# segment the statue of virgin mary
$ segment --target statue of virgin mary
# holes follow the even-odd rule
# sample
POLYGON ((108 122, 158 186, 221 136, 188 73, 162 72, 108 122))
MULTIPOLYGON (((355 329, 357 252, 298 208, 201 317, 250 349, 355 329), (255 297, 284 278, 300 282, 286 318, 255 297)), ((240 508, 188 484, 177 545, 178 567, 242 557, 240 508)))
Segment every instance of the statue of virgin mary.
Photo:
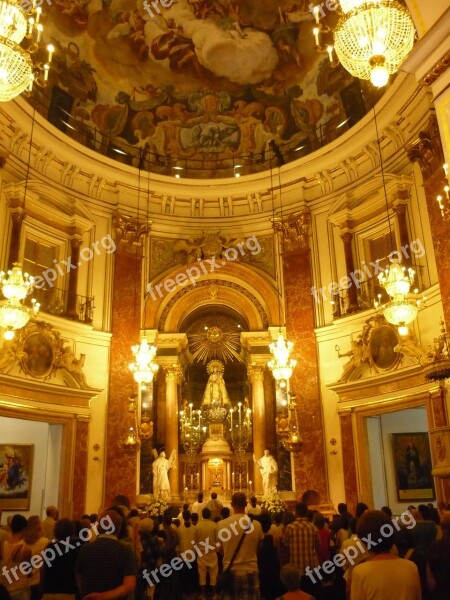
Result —
POLYGON ((219 406, 230 407, 231 403, 226 389, 224 380, 223 378, 224 366, 222 362, 218 360, 211 360, 207 366, 207 372, 209 373, 209 377, 202 400, 202 407, 206 407, 212 404, 215 404, 219 406))

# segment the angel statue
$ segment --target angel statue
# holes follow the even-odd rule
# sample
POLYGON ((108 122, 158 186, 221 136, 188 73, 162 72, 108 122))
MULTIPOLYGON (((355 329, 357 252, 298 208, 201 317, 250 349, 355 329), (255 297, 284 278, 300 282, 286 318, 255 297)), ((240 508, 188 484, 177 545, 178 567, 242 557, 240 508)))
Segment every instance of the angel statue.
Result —
POLYGON ((153 450, 155 458, 152 465, 153 481, 153 495, 155 499, 161 498, 165 500, 170 499, 171 495, 170 486, 168 475, 169 470, 173 467, 175 467, 176 455, 175 449, 171 452, 169 459, 167 459, 164 449, 162 449, 158 456, 155 449, 153 450))

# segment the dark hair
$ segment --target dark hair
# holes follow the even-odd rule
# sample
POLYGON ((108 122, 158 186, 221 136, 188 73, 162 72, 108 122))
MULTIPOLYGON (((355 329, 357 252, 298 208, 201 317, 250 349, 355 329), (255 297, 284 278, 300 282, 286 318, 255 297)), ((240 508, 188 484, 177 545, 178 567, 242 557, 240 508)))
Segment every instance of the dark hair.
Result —
POLYGON ((338 512, 339 514, 343 514, 343 513, 347 512, 347 504, 345 503, 339 503, 338 506, 338 512))
POLYGON ((273 522, 277 525, 281 525, 283 518, 283 514, 282 512, 278 512, 274 514, 273 515, 273 522))
POLYGON ((393 527, 389 518, 384 512, 376 510, 366 510, 359 520, 357 527, 357 534, 360 539, 365 538, 376 540, 376 545, 370 548, 373 553, 378 554, 389 552, 392 547, 394 541, 392 535, 393 531, 393 527), (392 531, 391 535, 387 535, 380 530, 388 524, 392 531))
POLYGON ((10 596, 8 591, 6 587, 4 585, 0 584, 0 600, 10 600, 10 596))
MULTIPOLYGON (((115 534, 119 539, 123 539, 128 537, 128 529, 126 521, 125 514, 121 507, 116 505, 114 505, 108 508, 107 513, 111 514, 111 512, 118 514, 121 519, 121 523, 119 527, 115 527, 115 534)), ((116 522, 113 518, 114 525, 116 526, 116 522)))
POLYGON ((130 511, 128 515, 128 519, 130 519, 134 517, 139 517, 139 513, 138 509, 135 508, 131 510, 130 511))
POLYGON ((390 507, 388 506, 383 506, 381 509, 381 511, 385 513, 389 518, 392 518, 392 511, 390 507))
POLYGON ((211 511, 209 508, 205 507, 202 510, 202 515, 203 519, 210 519, 211 517, 211 511))
POLYGON ((191 516, 191 521, 193 525, 195 525, 197 524, 199 520, 199 516, 198 513, 192 513, 191 516))
POLYGON ((255 518, 260 522, 262 529, 263 533, 267 533, 269 530, 271 526, 271 517, 269 512, 265 511, 263 511, 255 518))
POLYGON ((404 557, 408 549, 415 547, 415 535, 412 529, 402 528, 396 533, 395 539, 395 543, 398 549, 400 559, 404 557))
POLYGON ((358 502, 356 506, 355 513, 356 518, 357 518, 361 517, 363 513, 367 510, 368 510, 368 505, 362 502, 358 502))
POLYGON ((307 515, 308 509, 306 504, 301 502, 299 503, 297 503, 295 508, 296 514, 297 515, 302 518, 306 517, 307 515))
POLYGON ((220 514, 223 520, 229 517, 231 512, 229 507, 228 507, 225 506, 221 508, 220 513, 220 514))
POLYGON ((340 518, 341 529, 348 530, 350 521, 349 517, 347 514, 343 514, 340 518))
POLYGON ((191 517, 191 512, 188 510, 184 510, 182 513, 183 522, 184 521, 190 521, 191 517))
POLYGON ((203 500, 204 495, 203 494, 202 492, 199 492, 197 496, 197 501, 201 503, 203 500))
POLYGON ((316 511, 313 518, 313 523, 318 529, 322 529, 325 525, 325 518, 323 514, 317 511, 316 511))
POLYGON ((349 530, 353 533, 356 533, 357 528, 358 520, 356 517, 352 517, 349 521, 349 525, 348 526, 349 530))
POLYGON ((232 498, 231 503, 233 507, 236 507, 241 509, 245 509, 247 502, 245 494, 241 492, 235 492, 232 496, 232 498))
POLYGON ((282 521, 283 525, 287 526, 288 524, 292 523, 295 519, 295 514, 290 511, 285 511, 283 515, 282 521))
POLYGON ((419 504, 418 506, 418 510, 420 513, 424 521, 425 520, 430 520, 430 511, 428 506, 424 504, 419 504))
POLYGON ((250 500, 250 505, 251 503, 252 507, 256 507, 257 501, 257 500, 256 496, 252 496, 250 500))
POLYGON ((15 514, 12 518, 10 527, 13 534, 19 533, 23 531, 27 526, 27 520, 23 515, 19 514, 15 514))
POLYGON ((75 529, 73 521, 67 518, 63 518, 56 522, 54 530, 54 535, 57 540, 65 540, 68 538, 73 537, 75 533, 75 529))
POLYGON ((215 499, 217 499, 217 494, 216 492, 212 492, 211 494, 211 498, 214 500, 215 499))
POLYGON ((128 510, 130 509, 131 505, 129 498, 127 496, 119 494, 114 499, 112 503, 114 506, 117 505, 125 506, 128 510))
POLYGON ((90 523, 94 523, 98 521, 98 515, 97 513, 93 513, 89 515, 89 520, 92 522, 90 523))

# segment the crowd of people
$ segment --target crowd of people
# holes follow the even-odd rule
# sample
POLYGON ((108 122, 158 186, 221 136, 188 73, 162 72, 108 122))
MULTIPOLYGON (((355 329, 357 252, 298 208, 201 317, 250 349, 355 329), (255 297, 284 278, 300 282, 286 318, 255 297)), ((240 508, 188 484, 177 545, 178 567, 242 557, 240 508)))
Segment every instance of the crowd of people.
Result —
POLYGON ((245 494, 237 492, 232 497, 231 508, 222 505, 214 492, 207 501, 201 493, 192 505, 183 505, 178 516, 170 508, 161 518, 152 518, 131 507, 126 496, 118 496, 110 507, 98 515, 84 515, 78 522, 59 517, 57 507, 48 506, 46 519, 15 514, 0 529, 0 600, 219 600, 448 600, 450 593, 450 506, 419 505, 396 517, 388 507, 373 511, 363 503, 358 504, 354 515, 350 514, 345 504, 339 504, 337 513, 331 519, 299 502, 293 512, 270 514, 262 509, 254 496, 248 502, 245 494))

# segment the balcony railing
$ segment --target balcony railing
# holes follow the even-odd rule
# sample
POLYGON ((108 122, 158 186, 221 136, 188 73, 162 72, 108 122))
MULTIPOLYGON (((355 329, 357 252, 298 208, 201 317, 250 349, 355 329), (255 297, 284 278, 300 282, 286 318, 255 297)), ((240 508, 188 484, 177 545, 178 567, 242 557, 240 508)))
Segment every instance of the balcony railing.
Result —
POLYGON ((50 314, 67 318, 86 323, 93 323, 94 298, 78 295, 76 297, 75 310, 68 311, 68 291, 58 288, 53 287, 51 288, 34 289, 29 299, 31 305, 31 297, 40 303, 40 311, 50 314))

